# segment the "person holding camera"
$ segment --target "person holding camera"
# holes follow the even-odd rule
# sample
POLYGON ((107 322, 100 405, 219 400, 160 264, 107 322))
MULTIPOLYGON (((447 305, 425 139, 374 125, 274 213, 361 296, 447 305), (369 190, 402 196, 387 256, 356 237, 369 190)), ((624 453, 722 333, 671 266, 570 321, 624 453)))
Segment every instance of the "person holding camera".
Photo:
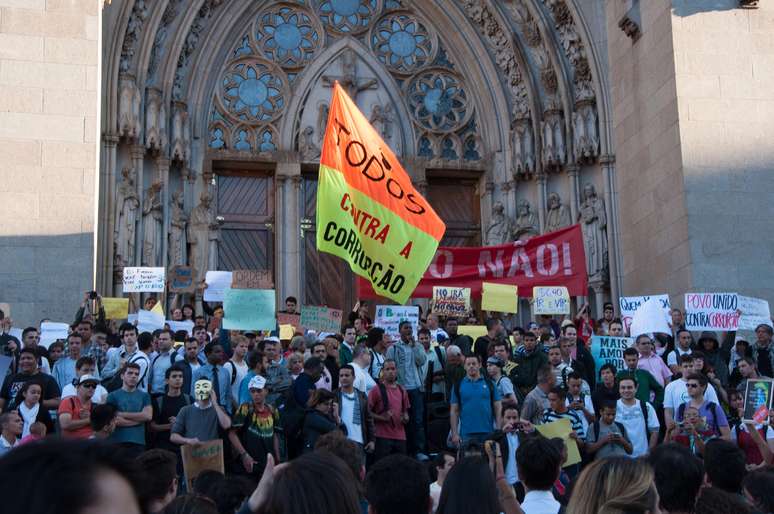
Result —
POLYGON ((522 502, 526 493, 525 489, 520 479, 516 461, 516 453, 520 445, 528 434, 534 433, 535 428, 529 421, 520 419, 519 409, 513 404, 507 402, 503 407, 499 429, 490 436, 489 440, 494 441, 499 447, 502 458, 504 478, 515 491, 518 501, 522 502))

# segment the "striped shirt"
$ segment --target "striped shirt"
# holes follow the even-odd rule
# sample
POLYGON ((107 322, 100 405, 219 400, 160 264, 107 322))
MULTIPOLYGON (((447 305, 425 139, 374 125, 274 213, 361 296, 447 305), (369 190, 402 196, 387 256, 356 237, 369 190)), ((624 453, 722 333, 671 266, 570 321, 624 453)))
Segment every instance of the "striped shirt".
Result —
POLYGON ((549 409, 544 412, 542 420, 544 424, 564 419, 568 419, 570 421, 573 430, 579 438, 585 438, 585 434, 582 422, 579 416, 575 411, 569 410, 562 413, 556 413, 553 409, 549 409))

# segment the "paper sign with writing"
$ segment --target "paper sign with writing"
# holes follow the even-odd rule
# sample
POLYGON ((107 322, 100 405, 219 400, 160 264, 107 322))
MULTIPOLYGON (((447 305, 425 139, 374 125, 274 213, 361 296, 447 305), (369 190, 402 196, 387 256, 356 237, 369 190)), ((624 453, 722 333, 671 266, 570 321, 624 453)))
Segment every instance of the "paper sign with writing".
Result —
POLYGON ((693 331, 706 330, 719 330, 724 331, 737 330, 740 315, 737 311, 739 305, 737 293, 685 293, 685 328, 693 331))
POLYGON ((67 323, 57 322, 43 322, 41 326, 40 340, 39 344, 48 349, 51 343, 59 339, 66 340, 69 333, 69 326, 67 323))
POLYGON ((292 313, 294 314, 278 312, 277 315, 277 321, 279 325, 288 325, 292 326, 296 328, 302 326, 301 321, 301 314, 292 313))
POLYGON ((139 332, 153 332, 154 330, 163 329, 165 322, 164 315, 150 310, 141 310, 138 311, 138 322, 137 327, 139 332))
POLYGON ((553 286, 547 287, 535 286, 533 289, 533 298, 532 313, 536 315, 543 314, 549 315, 556 314, 570 314, 570 296, 566 287, 560 286, 553 286))
POLYGON ((557 437, 563 439, 567 450, 567 459, 563 467, 571 466, 581 461, 580 453, 576 441, 569 437, 572 430, 570 419, 564 418, 553 422, 539 425, 536 426, 537 431, 545 437, 550 438, 557 437))
POLYGON ((631 324, 629 328, 629 335, 635 339, 642 334, 661 333, 671 335, 671 330, 668 313, 663 310, 661 302, 656 298, 650 298, 639 307, 635 312, 631 320, 631 324))
POLYGON ((417 306, 377 305, 374 325, 384 329, 392 338, 396 340, 400 338, 399 329, 400 322, 407 321, 411 322, 414 337, 416 338, 417 334, 419 319, 419 310, 417 306))
POLYGON ((123 267, 123 293, 134 292, 163 292, 165 287, 165 268, 161 267, 123 267))
POLYGON ((518 287, 513 285, 484 282, 482 285, 482 299, 481 306, 482 310, 499 312, 518 313, 518 287))
POLYGON ((761 299, 739 295, 739 309, 742 313, 739 322, 738 328, 741 330, 753 330, 761 324, 765 324, 769 326, 774 326, 772 323, 769 305, 768 301, 761 299))
POLYGON ((204 301, 213 302, 224 302, 224 293, 226 290, 231 288, 232 278, 232 272, 228 271, 207 271, 205 277, 206 288, 204 290, 203 297, 204 301))
POLYGON ((670 304, 669 295, 665 294, 659 294, 657 295, 647 295, 641 296, 619 297, 619 304, 621 319, 624 324, 624 328, 627 332, 630 327, 634 313, 638 310, 640 306, 650 299, 655 297, 659 301, 666 314, 669 315, 671 307, 670 304))
POLYGON ((258 289, 229 289, 225 291, 223 306, 224 314, 222 328, 232 330, 272 330, 276 329, 275 308, 275 291, 258 289))
POLYGON ((181 321, 167 320, 166 319, 166 323, 173 332, 183 331, 187 332, 189 336, 192 335, 192 331, 194 326, 194 322, 190 320, 181 321))
POLYGON ((472 337, 474 340, 479 337, 487 334, 486 326, 470 325, 459 325, 457 332, 460 335, 466 335, 472 337))
POLYGON ((169 291, 175 293, 191 293, 195 291, 195 285, 193 281, 193 269, 189 266, 174 266, 170 271, 170 278, 169 291))
POLYGON ((212 470, 224 473, 224 463, 223 442, 220 438, 215 440, 207 441, 194 445, 182 445, 181 452, 184 473, 189 492, 193 490, 193 483, 197 476, 203 471, 212 470))
POLYGON ((234 270, 232 273, 232 277, 231 288, 238 289, 272 289, 274 288, 271 271, 266 270, 234 270))
POLYGON ((470 288, 439 286, 433 287, 433 305, 432 312, 441 316, 450 316, 454 317, 466 315, 470 310, 470 298, 471 292, 470 288))
POLYGON ((327 332, 336 333, 341 331, 343 311, 319 306, 302 306, 300 325, 308 329, 317 331, 319 333, 327 332))
POLYGON ((112 319, 117 320, 126 319, 128 315, 129 303, 129 298, 112 298, 106 297, 102 299, 102 304, 105 311, 105 315, 107 319, 112 319))
POLYGON ((748 379, 746 383, 744 402, 743 421, 753 423, 761 424, 766 422, 772 402, 772 394, 774 382, 769 379, 748 379))
POLYGON ((597 374, 597 379, 599 379, 599 370, 605 364, 613 364, 618 371, 626 368, 623 352, 634 344, 634 339, 624 337, 598 336, 594 335, 592 339, 590 351, 595 363, 595 367, 597 374))

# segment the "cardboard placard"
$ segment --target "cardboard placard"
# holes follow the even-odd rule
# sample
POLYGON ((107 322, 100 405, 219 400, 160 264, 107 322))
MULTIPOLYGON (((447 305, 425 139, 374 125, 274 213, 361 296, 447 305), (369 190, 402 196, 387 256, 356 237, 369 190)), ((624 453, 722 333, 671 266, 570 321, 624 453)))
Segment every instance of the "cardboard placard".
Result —
POLYGON ((650 298, 641 305, 633 314, 629 328, 629 335, 634 338, 642 334, 658 333, 671 334, 670 320, 667 313, 663 310, 662 303, 658 298, 650 298))
POLYGON ((738 328, 741 330, 753 330, 761 324, 765 324, 771 327, 773 327, 768 301, 761 299, 739 295, 739 309, 742 313, 739 322, 738 328))
POLYGON ((320 333, 337 333, 341 331, 343 314, 341 310, 318 306, 302 306, 301 313, 300 325, 310 330, 314 330, 320 333))
POLYGON ((301 321, 301 315, 293 313, 294 314, 278 312, 276 316, 279 325, 289 325, 297 329, 302 326, 301 321))
POLYGON ((466 315, 470 310, 470 298, 471 292, 470 288, 437 286, 433 288, 433 296, 432 313, 442 316, 452 316, 454 317, 466 315))
POLYGON ((178 321, 170 320, 166 320, 166 323, 173 332, 186 331, 190 337, 194 326, 194 322, 190 320, 178 321))
POLYGON ((189 492, 193 490, 193 482, 200 473, 207 470, 213 470, 224 474, 224 463, 223 442, 220 438, 215 440, 207 441, 194 445, 182 445, 181 451, 184 473, 189 492))
POLYGON ((761 424, 766 423, 772 404, 772 394, 774 381, 767 379, 748 379, 746 383, 744 402, 743 421, 752 423, 761 424))
POLYGON ((205 281, 206 287, 203 293, 203 300, 209 302, 223 302, 225 291, 231 288, 232 278, 232 272, 228 271, 207 271, 205 275, 205 281))
POLYGON ((739 302, 737 293, 685 293, 685 328, 692 331, 709 330, 719 330, 724 331, 737 330, 740 317, 738 310, 739 302))
POLYGON ((570 296, 567 288, 562 286, 551 286, 549 287, 537 286, 533 288, 533 298, 532 313, 535 315, 546 314, 544 315, 563 314, 570 314, 570 296))
POLYGON ((165 320, 164 315, 152 310, 142 310, 142 309, 137 312, 138 318, 137 328, 139 333, 146 332, 152 332, 156 330, 164 328, 165 320))
POLYGON ((416 306, 380 305, 376 306, 376 314, 374 322, 375 326, 381 327, 395 340, 400 339, 399 328, 399 324, 403 321, 409 321, 412 326, 414 339, 417 337, 417 333, 419 321, 419 308, 416 306))
POLYGON ((161 267, 123 267, 123 293, 134 292, 163 292, 165 288, 165 268, 161 267))
POLYGON ((275 306, 275 291, 271 289, 229 289, 225 292, 223 305, 224 313, 222 328, 233 330, 272 330, 276 329, 275 306))
POLYGON ((102 305, 104 309, 106 318, 116 320, 126 319, 128 317, 129 303, 129 298, 110 298, 106 297, 102 299, 102 305))
POLYGON ((557 437, 563 439, 565 445, 567 449, 567 459, 563 466, 566 467, 573 465, 581 461, 580 453, 576 441, 568 437, 572 431, 572 426, 569 419, 564 418, 553 422, 539 425, 535 427, 539 433, 548 438, 553 438, 557 437))
POLYGON ((487 331, 485 326, 471 325, 459 325, 457 331, 458 335, 466 335, 472 337, 474 340, 479 337, 487 335, 487 331))
POLYGON ((170 278, 169 291, 175 293, 193 293, 196 287, 193 280, 193 267, 177 265, 170 269, 170 278))
POLYGON ((271 272, 267 270, 234 270, 232 273, 231 289, 273 289, 274 286, 271 272))
POLYGON ((60 339, 62 340, 66 340, 69 333, 69 326, 67 323, 57 322, 45 322, 40 325, 41 330, 40 333, 40 339, 39 344, 47 349, 55 341, 60 339))
POLYGON ((280 340, 291 340, 294 336, 296 332, 296 328, 292 325, 286 324, 280 324, 279 327, 279 336, 280 340))
POLYGON ((634 296, 619 298, 619 304, 621 319, 624 325, 624 330, 628 332, 635 312, 646 302, 653 298, 657 299, 660 303, 661 307, 667 316, 670 314, 671 307, 670 302, 669 295, 665 294, 660 294, 656 295, 634 296))
POLYGON ((595 363, 595 368, 598 374, 601 367, 605 364, 613 364, 617 371, 627 369, 623 355, 623 351, 634 344, 634 339, 625 337, 599 336, 592 336, 590 351, 595 363))
POLYGON ((482 310, 489 311, 509 313, 518 313, 518 287, 513 285, 484 282, 482 285, 482 297, 481 306, 482 310))

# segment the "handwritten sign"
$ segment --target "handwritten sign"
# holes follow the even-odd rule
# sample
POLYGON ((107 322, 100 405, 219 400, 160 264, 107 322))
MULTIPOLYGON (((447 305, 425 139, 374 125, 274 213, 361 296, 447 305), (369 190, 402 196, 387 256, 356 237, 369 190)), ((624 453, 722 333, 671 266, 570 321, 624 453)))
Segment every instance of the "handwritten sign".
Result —
POLYGON ((67 323, 55 322, 43 322, 40 326, 41 330, 40 335, 40 340, 39 344, 47 349, 50 345, 52 343, 57 340, 66 340, 69 333, 69 326, 67 323))
POLYGON ((180 331, 186 331, 190 337, 192 335, 192 331, 194 327, 194 322, 190 320, 178 321, 170 320, 166 320, 166 323, 173 332, 176 333, 180 331))
POLYGON ((170 278, 169 291, 175 293, 191 293, 195 291, 195 285, 193 281, 193 269, 189 266, 174 266, 170 271, 170 278))
POLYGON ((631 338, 622 337, 596 336, 592 336, 590 352, 595 362, 595 367, 598 376, 601 367, 605 364, 613 364, 618 372, 626 367, 623 355, 624 350, 632 346, 635 341, 631 338))
POLYGON ((433 288, 433 303, 432 312, 438 315, 445 316, 452 316, 454 317, 466 315, 470 310, 470 298, 471 292, 470 288, 454 287, 441 287, 437 286, 433 288))
POLYGON ((765 423, 768 417, 772 402, 772 388, 774 381, 767 379, 748 379, 746 383, 745 389, 743 421, 747 422, 760 424, 765 423))
POLYGON ((320 306, 302 306, 301 313, 300 325, 308 329, 317 331, 319 333, 329 332, 336 333, 341 331, 343 311, 320 306))
POLYGON ((266 270, 234 270, 232 273, 232 277, 231 288, 238 289, 273 289, 274 286, 271 272, 266 270))
POLYGON ((224 292, 231 288, 232 278, 232 272, 228 271, 207 271, 205 275, 205 282, 207 287, 204 290, 203 297, 204 301, 213 302, 224 302, 224 292))
POLYGON ((123 293, 134 292, 163 292, 165 287, 165 268, 161 267, 123 267, 123 293))
POLYGON ((739 322, 738 328, 741 330, 755 330, 756 327, 763 324, 773 327, 768 301, 761 299, 739 295, 739 309, 742 313, 739 322))
POLYGON ((276 329, 275 308, 275 291, 259 289, 229 289, 225 291, 223 304, 224 314, 222 328, 232 330, 272 330, 276 329))
POLYGON ((720 330, 724 331, 737 330, 740 316, 737 310, 739 306, 738 295, 734 293, 685 293, 685 325, 687 330, 720 330))
POLYGON ((224 463, 223 442, 220 438, 215 440, 207 441, 194 445, 182 445, 181 452, 184 473, 189 492, 193 490, 193 483, 197 476, 204 471, 211 470, 224 473, 224 463))
POLYGON ((302 326, 301 321, 301 315, 293 313, 294 314, 278 312, 276 317, 279 325, 290 325, 296 329, 302 326))
POLYGON ((647 295, 641 296, 619 297, 619 304, 621 319, 624 325, 624 329, 628 332, 635 312, 647 301, 652 298, 658 299, 662 307, 668 316, 671 309, 669 295, 665 294, 659 294, 657 295, 647 295))
POLYGON ((400 339, 399 328, 399 324, 403 321, 408 321, 411 323, 414 337, 416 338, 417 334, 419 319, 419 310, 417 306, 377 305, 374 325, 384 329, 394 339, 400 339))
POLYGON ((482 310, 500 312, 517 313, 518 309, 518 287, 513 285, 483 282, 482 287, 482 297, 481 306, 482 310))
POLYGON ((129 303, 129 298, 112 298, 106 297, 102 299, 102 304, 105 311, 105 317, 108 319, 118 319, 116 320, 126 319, 128 315, 129 303))
POLYGON ((658 333, 671 334, 671 329, 669 323, 669 315, 662 309, 662 304, 658 299, 654 297, 643 303, 635 312, 632 318, 629 333, 631 337, 635 338, 642 334, 658 333))
POLYGON ((533 298, 532 313, 536 315, 543 314, 547 315, 556 314, 570 314, 570 296, 567 288, 562 286, 543 287, 537 286, 533 288, 533 298))
POLYGON ((563 466, 564 467, 570 466, 580 462, 581 458, 579 450, 576 441, 569 437, 572 430, 570 419, 564 418, 553 422, 539 425, 535 427, 539 433, 548 438, 553 438, 557 437, 562 439, 567 449, 567 459, 563 466))
POLYGON ((152 332, 156 330, 164 328, 165 321, 163 313, 159 313, 152 310, 139 310, 137 314, 138 316, 138 322, 137 327, 139 333, 146 332, 152 332))

